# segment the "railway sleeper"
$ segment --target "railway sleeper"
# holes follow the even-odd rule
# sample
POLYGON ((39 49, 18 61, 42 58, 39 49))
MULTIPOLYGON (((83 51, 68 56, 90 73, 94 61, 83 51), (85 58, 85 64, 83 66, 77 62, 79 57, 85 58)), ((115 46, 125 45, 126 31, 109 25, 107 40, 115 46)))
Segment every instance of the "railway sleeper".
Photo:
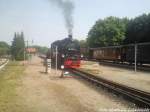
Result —
MULTIPOLYGON (((146 108, 150 108, 150 99, 148 98, 143 97, 145 98, 141 97, 143 96, 136 95, 137 93, 136 91, 136 94, 134 89, 134 91, 130 88, 132 90, 126 89, 123 85, 123 88, 121 87, 117 87, 119 86, 110 82, 108 82, 105 80, 101 81, 100 78, 98 78, 94 76, 85 73, 87 75, 84 75, 84 73, 81 73, 83 71, 79 72, 81 71, 76 72, 78 71, 72 71, 77 74, 83 78, 91 82, 96 84, 98 86, 102 86, 106 88, 108 88, 106 89, 118 95, 122 94, 120 95, 122 96, 126 99, 133 102, 134 103, 138 106, 141 107, 146 108), (124 87, 125 90, 123 90, 124 87)), ((141 92, 140 94, 142 94, 141 92)))

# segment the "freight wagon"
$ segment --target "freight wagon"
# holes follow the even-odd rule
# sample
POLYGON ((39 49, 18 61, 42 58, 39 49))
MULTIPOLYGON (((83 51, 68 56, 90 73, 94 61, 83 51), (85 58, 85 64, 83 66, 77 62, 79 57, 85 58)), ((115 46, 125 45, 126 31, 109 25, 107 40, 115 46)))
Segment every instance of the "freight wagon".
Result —
POLYGON ((137 43, 139 44, 134 44, 118 46, 101 47, 97 48, 90 48, 89 51, 89 58, 91 59, 100 60, 104 60, 116 62, 126 62, 131 64, 135 62, 135 45, 137 49, 136 55, 137 59, 137 64, 150 64, 150 43, 137 43))

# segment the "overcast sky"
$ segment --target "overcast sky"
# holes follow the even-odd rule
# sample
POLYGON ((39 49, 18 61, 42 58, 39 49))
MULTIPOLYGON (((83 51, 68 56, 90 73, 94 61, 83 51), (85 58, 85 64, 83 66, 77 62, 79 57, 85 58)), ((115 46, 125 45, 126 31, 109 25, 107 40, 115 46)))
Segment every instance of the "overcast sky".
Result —
MULTIPOLYGON (((29 40, 30 41, 34 40, 34 44, 37 44, 45 46, 50 46, 50 42, 51 43, 56 40, 65 38, 68 35, 65 26, 64 19, 62 15, 61 10, 49 2, 49 0, 0 0, 0 41, 5 41, 10 43, 12 41, 14 34, 14 32, 19 32, 23 31, 24 32, 25 40, 29 40)), ((110 16, 125 17, 133 18, 134 17, 140 15, 144 13, 150 13, 150 0, 73 0, 75 7, 73 16, 74 18, 74 25, 73 34, 74 38, 79 39, 85 39, 89 30, 94 24, 96 20, 110 16)))

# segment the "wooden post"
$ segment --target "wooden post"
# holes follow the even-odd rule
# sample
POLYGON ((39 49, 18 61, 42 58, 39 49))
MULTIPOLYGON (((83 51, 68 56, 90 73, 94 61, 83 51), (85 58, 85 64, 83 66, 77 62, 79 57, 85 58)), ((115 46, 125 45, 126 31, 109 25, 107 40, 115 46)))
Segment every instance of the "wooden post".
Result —
POLYGON ((64 65, 61 65, 61 74, 60 78, 63 78, 64 76, 64 65))
POLYGON ((26 49, 24 45, 24 61, 23 65, 25 65, 25 51, 26 49))
POLYGON ((47 57, 45 60, 45 68, 46 68, 45 72, 47 75, 48 71, 48 66, 47 57))

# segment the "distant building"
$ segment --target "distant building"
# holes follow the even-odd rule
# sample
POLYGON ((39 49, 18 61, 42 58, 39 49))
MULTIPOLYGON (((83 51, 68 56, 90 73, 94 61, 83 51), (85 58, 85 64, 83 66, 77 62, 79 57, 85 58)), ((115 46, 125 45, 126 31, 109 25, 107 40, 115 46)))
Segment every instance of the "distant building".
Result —
POLYGON ((37 49, 35 48, 26 48, 26 52, 32 54, 33 54, 37 53, 37 49))

